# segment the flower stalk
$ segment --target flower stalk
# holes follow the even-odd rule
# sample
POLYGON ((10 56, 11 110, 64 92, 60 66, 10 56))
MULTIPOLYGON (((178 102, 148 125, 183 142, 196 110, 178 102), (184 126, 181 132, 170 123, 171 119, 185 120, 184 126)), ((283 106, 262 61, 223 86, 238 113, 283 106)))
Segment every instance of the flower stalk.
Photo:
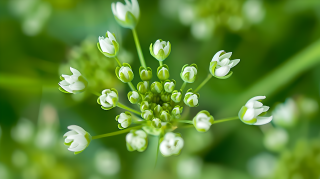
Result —
POLYGON ((133 35, 137 50, 141 65, 142 66, 145 68, 147 68, 143 55, 140 44, 137 33, 135 27, 133 30, 132 28, 133 35))
POLYGON ((121 108, 129 111, 139 115, 140 117, 141 115, 141 113, 131 108, 126 106, 123 104, 119 102, 118 101, 117 106, 121 108))
POLYGON ((198 92, 213 76, 209 73, 207 76, 199 86, 195 89, 194 93, 198 92))
POLYGON ((113 136, 121 134, 126 133, 134 129, 138 129, 142 127, 143 126, 135 126, 133 127, 132 127, 122 130, 114 132, 103 134, 91 137, 93 138, 91 139, 97 139, 107 137, 113 136))

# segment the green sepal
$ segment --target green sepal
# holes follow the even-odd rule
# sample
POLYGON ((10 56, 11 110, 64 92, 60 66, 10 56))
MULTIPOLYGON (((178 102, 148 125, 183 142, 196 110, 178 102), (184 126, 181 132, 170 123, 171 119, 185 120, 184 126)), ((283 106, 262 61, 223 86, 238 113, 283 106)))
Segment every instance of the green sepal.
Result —
POLYGON ((197 65, 193 63, 194 64, 189 65, 187 64, 183 66, 181 71, 180 76, 183 81, 187 83, 193 83, 195 80, 197 75, 196 74, 193 80, 189 80, 189 73, 188 73, 184 75, 183 74, 185 68, 188 67, 195 67, 197 71, 198 69, 197 65))
POLYGON ((144 94, 148 92, 149 88, 149 81, 141 81, 143 82, 139 82, 137 85, 137 89, 139 93, 144 94))
POLYGON ((62 81, 66 79, 65 78, 61 76, 60 77, 60 78, 62 81))
POLYGON ((127 11, 125 20, 124 21, 119 19, 118 17, 114 15, 114 16, 116 20, 119 24, 120 25, 125 28, 127 28, 134 29, 136 26, 138 22, 138 18, 137 20, 134 15, 129 11, 127 11))
POLYGON ((212 61, 214 62, 210 62, 210 65, 209 70, 212 76, 216 77, 214 78, 223 79, 227 79, 231 77, 233 73, 231 70, 227 75, 220 77, 216 76, 215 74, 215 70, 217 65, 217 61, 212 61))
POLYGON ((72 93, 68 92, 61 87, 58 88, 59 90, 60 91, 67 94, 71 94, 72 93))
POLYGON ((104 110, 109 110, 113 108, 114 107, 111 107, 107 108, 103 106, 100 107, 104 110))
POLYGON ((243 118, 248 108, 246 106, 242 106, 242 107, 239 112, 238 115, 238 116, 242 122, 248 125, 252 125, 257 122, 257 118, 254 118, 248 121, 243 120, 243 118))
POLYGON ((161 83, 157 81, 156 81, 152 83, 151 86, 151 91, 154 93, 161 93, 163 91, 163 87, 162 83, 161 83))
POLYGON ((146 110, 150 109, 150 106, 148 101, 142 101, 140 105, 140 111, 143 112, 146 110))
POLYGON ((119 74, 120 69, 121 69, 120 67, 116 67, 116 68, 115 72, 118 79, 124 83, 127 83, 132 81, 134 77, 134 73, 133 75, 132 69, 131 66, 127 63, 123 63, 122 66, 125 67, 129 67, 131 70, 131 71, 128 71, 128 73, 129 79, 126 78, 125 75, 121 74, 123 73, 119 74))
POLYGON ((128 99, 130 103, 135 104, 140 103, 142 99, 141 95, 138 91, 134 91, 138 93, 138 99, 134 99, 132 96, 131 98, 133 91, 130 91, 127 95, 128 99))
POLYGON ((152 78, 152 69, 149 67, 145 68, 141 66, 140 66, 139 70, 139 74, 142 81, 150 81, 152 78), (145 71, 142 73, 142 72, 144 69, 145 71))

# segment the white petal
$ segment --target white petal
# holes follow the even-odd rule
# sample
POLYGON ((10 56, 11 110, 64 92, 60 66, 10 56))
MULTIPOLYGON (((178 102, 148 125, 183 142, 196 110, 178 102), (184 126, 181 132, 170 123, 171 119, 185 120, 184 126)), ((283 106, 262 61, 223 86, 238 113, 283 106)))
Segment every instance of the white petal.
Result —
POLYGON ((74 83, 69 86, 71 90, 81 90, 85 88, 85 86, 83 82, 78 81, 74 83))
POLYGON ((272 121, 273 116, 269 116, 271 117, 257 117, 257 122, 252 125, 263 125, 268 123, 272 121))
POLYGON ((138 21, 140 14, 140 12, 139 5, 137 0, 133 0, 131 1, 132 3, 132 7, 131 11, 134 16, 135 16, 138 21))
POLYGON ((231 60, 229 64, 230 68, 232 68, 237 65, 240 61, 240 59, 234 59, 236 60, 231 60))
POLYGON ((62 81, 61 82, 60 80, 59 85, 64 86, 69 86, 70 84, 65 80, 62 81))
POLYGON ((253 101, 262 100, 266 98, 266 96, 258 96, 254 97, 247 101, 249 102, 246 103, 249 103, 253 101))
POLYGON ((229 60, 230 56, 231 58, 232 52, 227 52, 229 53, 226 53, 220 56, 219 59, 220 60, 224 60, 222 59, 228 58, 229 60))
POLYGON ((224 50, 220 50, 222 51, 219 51, 213 56, 212 61, 217 61, 218 63, 219 59, 220 54, 224 52, 224 50))
POLYGON ((113 14, 116 16, 118 16, 117 13, 116 8, 116 4, 114 3, 111 4, 113 14))
POLYGON ((115 36, 114 38, 113 34, 108 31, 107 30, 108 37, 112 43, 112 41, 116 41, 115 36))
POLYGON ((230 67, 228 66, 222 66, 224 67, 216 68, 215 71, 215 76, 222 77, 228 74, 230 70, 230 67))
POLYGON ((268 111, 270 107, 268 106, 262 106, 263 110, 263 112, 264 112, 268 111))
POLYGON ((168 41, 167 44, 164 48, 164 52, 166 56, 167 55, 169 51, 169 46, 170 48, 169 43, 168 41))
POLYGON ((73 130, 80 134, 85 135, 86 133, 86 131, 82 128, 79 126, 75 125, 71 125, 67 127, 69 130, 73 130))
POLYGON ((69 135, 74 135, 78 134, 76 131, 72 130, 67 132, 62 136, 64 137, 71 136, 69 135))
POLYGON ((218 65, 223 66, 225 66, 229 64, 230 60, 227 58, 225 58, 219 62, 218 61, 218 65))
POLYGON ((81 76, 81 73, 77 70, 71 67, 70 66, 70 71, 74 74, 72 75, 81 76))
POLYGON ((128 10, 126 6, 120 2, 117 2, 116 5, 117 16, 119 19, 124 21, 126 17, 126 14, 128 10))
POLYGON ((153 48, 153 52, 156 56, 161 48, 162 49, 161 45, 160 40, 157 40, 154 45, 153 48))
POLYGON ((75 148, 80 144, 76 142, 72 142, 70 146, 69 145, 69 149, 71 149, 75 148))
POLYGON ((247 121, 252 120, 255 116, 255 110, 252 108, 251 108, 247 109, 247 110, 243 117, 243 120, 247 121))

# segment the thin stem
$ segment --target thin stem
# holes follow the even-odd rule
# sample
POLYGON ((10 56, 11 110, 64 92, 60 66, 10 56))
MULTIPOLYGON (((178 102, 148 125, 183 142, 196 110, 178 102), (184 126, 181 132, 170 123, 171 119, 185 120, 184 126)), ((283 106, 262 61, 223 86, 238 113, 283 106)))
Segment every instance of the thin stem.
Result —
POLYGON ((133 35, 137 50, 141 65, 142 66, 145 68, 147 68, 143 55, 140 44, 137 33, 135 29, 132 29, 133 35))
POLYGON ((184 88, 185 88, 187 83, 185 82, 184 81, 183 85, 182 85, 180 90, 183 92, 184 88))
POLYGON ((189 120, 178 120, 177 122, 191 124, 193 124, 193 121, 189 120))
POLYGON ((117 57, 115 56, 114 58, 118 64, 120 68, 121 66, 122 68, 122 65, 117 57))
POLYGON ((92 139, 97 139, 107 137, 113 136, 128 132, 129 131, 133 129, 141 128, 141 126, 136 126, 132 127, 122 130, 110 133, 103 134, 101 135, 93 136, 92 139))
POLYGON ((209 73, 205 80, 195 89, 194 93, 198 92, 212 77, 213 76, 209 73))
POLYGON ((157 149, 155 162, 154 169, 155 170, 158 158, 159 151, 160 143, 160 136, 159 134, 158 141, 157 149))
POLYGON ((99 96, 97 97, 101 96, 101 94, 95 91, 91 90, 89 91, 96 96, 99 96))
POLYGON ((121 108, 129 111, 139 115, 140 117, 141 115, 141 113, 131 108, 126 106, 119 102, 118 102, 117 106, 121 108))
POLYGON ((137 91, 135 87, 132 83, 133 82, 128 82, 128 84, 132 91, 137 91))
POLYGON ((214 121, 214 123, 213 124, 225 122, 238 119, 240 118, 237 116, 236 117, 232 117, 223 119, 221 119, 214 121))
POLYGON ((159 61, 159 65, 162 66, 163 65, 163 61, 159 61))

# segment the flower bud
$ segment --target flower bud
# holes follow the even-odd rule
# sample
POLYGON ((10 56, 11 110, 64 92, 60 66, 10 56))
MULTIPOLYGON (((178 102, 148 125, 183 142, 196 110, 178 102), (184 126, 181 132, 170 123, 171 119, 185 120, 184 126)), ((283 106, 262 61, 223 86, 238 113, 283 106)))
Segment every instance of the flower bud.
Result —
POLYGON ((106 37, 106 38, 99 36, 99 43, 98 41, 97 46, 99 50, 99 51, 107 57, 111 58, 117 56, 117 54, 119 50, 119 45, 114 35, 108 31, 107 30, 106 37))
POLYGON ((153 111, 151 110, 145 110, 141 113, 141 117, 146 120, 152 120, 154 116, 153 115, 153 111))
POLYGON ((197 65, 195 64, 190 65, 190 66, 186 64, 187 65, 184 65, 180 74, 181 77, 184 82, 189 83, 193 83, 195 81, 197 73, 197 65))
POLYGON ((215 77, 221 79, 225 79, 229 78, 232 74, 232 72, 230 72, 230 69, 237 65, 240 61, 240 59, 230 60, 229 58, 231 57, 232 53, 233 52, 226 53, 222 50, 218 52, 217 52, 212 59, 212 60, 210 63, 209 72, 215 77))
POLYGON ((68 146, 69 146, 68 150, 74 152, 74 154, 78 154, 82 152, 85 148, 87 148, 90 143, 92 139, 91 135, 82 128, 76 125, 71 125, 67 128, 71 131, 66 132, 63 137, 66 137, 65 140, 64 144, 68 146))
POLYGON ((167 157, 173 155, 178 155, 181 151, 184 145, 184 142, 180 134, 169 132, 165 134, 165 135, 161 141, 159 149, 163 156, 167 157))
POLYGON ((162 127, 161 122, 162 121, 158 118, 154 118, 152 121, 152 126, 154 126, 156 128, 161 128, 162 127))
POLYGON ((148 144, 147 135, 143 130, 131 130, 126 136, 126 140, 127 148, 129 151, 133 151, 138 150, 136 151, 142 152, 146 149, 148 144))
POLYGON ((132 117, 131 113, 126 111, 127 112, 122 113, 119 115, 117 115, 115 120, 119 123, 118 126, 119 129, 123 129, 126 128, 131 125, 132 117))
POLYGON ((148 101, 142 101, 140 105, 140 111, 142 111, 142 112, 146 110, 150 109, 150 107, 148 101))
POLYGON ((200 96, 197 92, 196 94, 192 92, 192 89, 189 89, 185 95, 184 99, 184 103, 190 107, 196 107, 200 104, 198 104, 198 99, 200 96))
POLYGON ((162 111, 160 115, 160 120, 164 122, 169 122, 171 119, 171 115, 166 111, 162 111))
POLYGON ((102 95, 98 98, 97 103, 98 101, 98 104, 102 105, 101 108, 105 110, 109 110, 116 106, 117 106, 118 102, 119 99, 117 90, 113 88, 111 89, 106 89, 102 91, 102 95))
POLYGON ((143 82, 139 82, 137 85, 137 89, 139 93, 144 94, 148 91, 149 86, 149 82, 147 81, 141 81, 143 82))
POLYGON ((171 51, 171 45, 169 41, 167 42, 163 41, 160 39, 158 39, 154 44, 153 46, 152 42, 149 49, 150 50, 150 54, 159 61, 164 61, 169 55, 171 51))
POLYGON ((147 69, 141 66, 139 69, 139 74, 142 81, 150 81, 152 78, 152 69, 149 67, 147 67, 147 69))
POLYGON ((170 76, 169 71, 169 67, 166 65, 161 65, 163 66, 159 66, 157 69, 157 77, 162 81, 163 81, 167 80, 170 76))
POLYGON ((153 103, 150 104, 150 109, 153 110, 154 110, 154 108, 159 104, 153 103))
POLYGON ((179 103, 181 100, 182 96, 182 92, 177 90, 174 90, 171 96, 172 101, 176 102, 174 103, 179 103))
POLYGON ((74 93, 74 94, 83 92, 86 88, 88 85, 88 84, 87 80, 83 77, 79 71, 71 67, 70 66, 70 71, 74 74, 72 75, 64 75, 63 73, 61 77, 60 77, 62 81, 59 82, 60 87, 59 90, 65 93, 74 93))
POLYGON ((161 112, 163 111, 162 107, 158 104, 154 109, 153 112, 154 110, 154 116, 156 117, 160 117, 161 112))
POLYGON ((163 89, 163 86, 160 82, 156 81, 152 83, 151 86, 151 91, 154 93, 161 93, 163 89))
POLYGON ((176 106, 172 109, 172 110, 171 114, 173 118, 178 119, 181 117, 181 114, 183 110, 183 107, 181 107, 178 105, 176 106))
POLYGON ((144 97, 144 100, 150 102, 153 100, 153 96, 154 96, 152 92, 147 92, 144 97))
POLYGON ((127 96, 128 96, 128 100, 133 104, 135 104, 140 103, 142 98, 141 98, 140 94, 136 91, 130 91, 127 96))
POLYGON ((127 28, 134 29, 139 21, 140 13, 139 5, 137 0, 131 0, 131 4, 128 0, 126 0, 126 2, 125 6, 122 2, 112 3, 111 8, 112 6, 112 11, 116 20, 122 27, 127 28))
POLYGON ((241 121, 246 124, 251 125, 263 125, 268 123, 272 121, 273 116, 267 117, 260 117, 260 115, 261 115, 269 110, 269 107, 267 106, 263 106, 263 105, 259 100, 265 99, 267 97, 263 96, 258 96, 251 98, 240 110, 238 115, 241 121))
POLYGON ((168 103, 163 103, 162 106, 163 111, 164 110, 171 111, 172 109, 171 105, 168 103))
POLYGON ((171 94, 170 93, 162 92, 161 95, 161 100, 164 102, 169 102, 171 98, 171 94))
POLYGON ((131 82, 134 77, 134 75, 130 65, 126 63, 123 63, 123 67, 122 65, 121 68, 117 67, 116 70, 116 74, 118 78, 119 79, 124 83, 126 83, 131 82))
POLYGON ((214 118, 212 117, 208 111, 202 110, 204 111, 200 111, 193 119, 193 123, 197 131, 201 132, 205 132, 209 130, 211 126, 214 122, 214 118))
POLYGON ((168 79, 164 84, 164 90, 168 93, 172 93, 174 91, 175 85, 176 84, 175 80, 169 81, 168 79))
POLYGON ((290 128, 296 125, 296 124, 298 120, 298 113, 297 106, 294 100, 290 98, 288 98, 284 103, 278 104, 275 108, 272 113, 274 117, 273 122, 278 126, 286 128, 290 128))

